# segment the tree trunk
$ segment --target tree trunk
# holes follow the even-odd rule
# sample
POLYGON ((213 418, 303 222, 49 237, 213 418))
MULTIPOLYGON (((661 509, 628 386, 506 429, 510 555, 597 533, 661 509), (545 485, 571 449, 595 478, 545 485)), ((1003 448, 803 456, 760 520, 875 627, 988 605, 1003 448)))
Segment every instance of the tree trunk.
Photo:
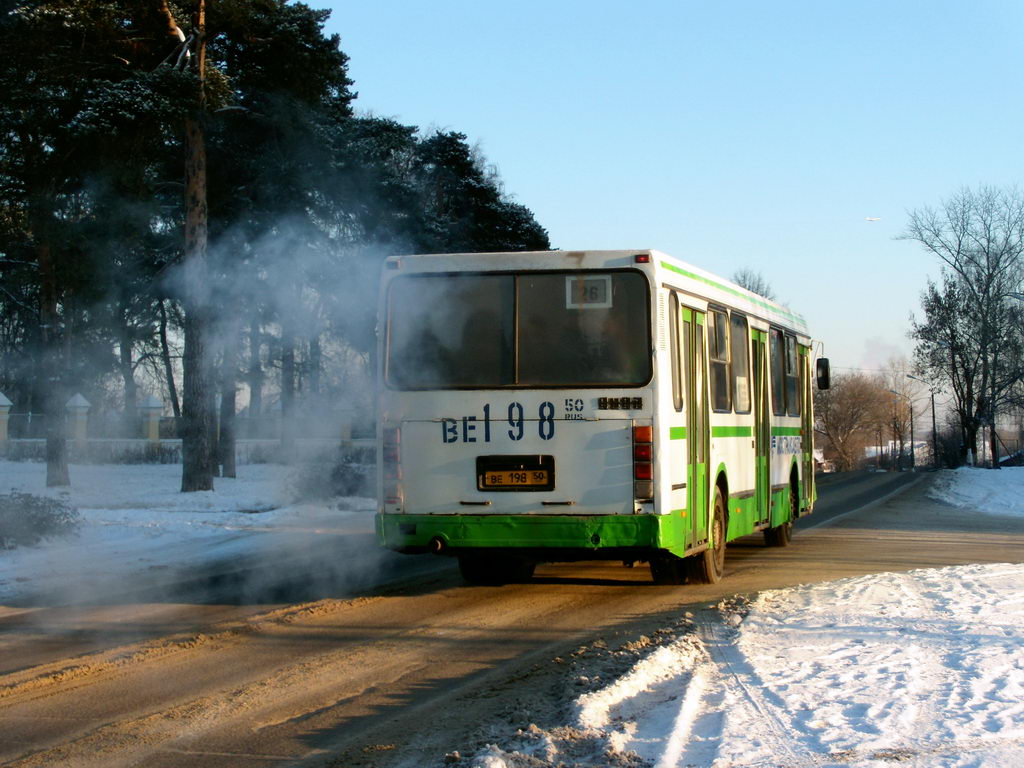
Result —
MULTIPOLYGON (((238 356, 239 344, 230 338, 224 346, 221 367, 221 394, 220 431, 218 443, 219 462, 221 467, 221 476, 233 478, 237 476, 236 459, 236 411, 238 356)), ((240 343, 241 334, 233 334, 240 343)))
POLYGON ((44 406, 46 438, 46 486, 70 486, 65 421, 65 404, 66 400, 61 373, 62 350, 59 329, 57 276, 51 247, 45 225, 40 224, 41 216, 37 216, 33 228, 36 241, 36 253, 40 274, 40 316, 43 348, 42 359, 43 402, 44 406))
POLYGON ((208 213, 205 139, 201 122, 204 105, 205 49, 205 0, 199 0, 197 19, 196 63, 199 85, 197 114, 185 118, 185 247, 183 263, 184 279, 183 305, 185 312, 184 333, 185 337, 183 363, 184 387, 182 445, 183 463, 182 492, 212 490, 215 458, 212 441, 214 427, 213 388, 209 343, 212 309, 209 294, 210 279, 207 258, 208 213))
POLYGON ((210 378, 209 385, 213 394, 213 400, 211 404, 210 438, 211 472, 214 477, 221 477, 220 460, 221 455, 220 442, 221 431, 220 418, 221 413, 220 404, 221 371, 219 362, 222 358, 219 352, 215 354, 212 348, 216 345, 223 347, 222 343, 218 345, 218 341, 209 333, 207 339, 211 348, 208 354, 210 358, 209 370, 210 378))
POLYGON ((168 320, 164 299, 160 299, 159 303, 160 315, 159 334, 161 346, 161 352, 168 393, 176 423, 181 423, 181 409, 174 374, 173 364, 170 352, 167 330, 168 320))
POLYGON ((309 344, 308 377, 308 390, 309 394, 314 401, 318 401, 320 392, 321 380, 322 358, 322 349, 320 336, 315 334, 310 337, 309 344))
POLYGON ((134 378, 133 341, 129 321, 123 316, 119 316, 119 367, 124 387, 124 421, 125 435, 135 437, 137 432, 137 398, 138 386, 134 378))
POLYGON ((214 459, 212 437, 214 427, 212 378, 209 343, 210 327, 209 277, 206 251, 207 245, 206 157, 204 136, 198 118, 188 118, 185 125, 186 141, 186 204, 184 273, 185 283, 183 302, 185 311, 183 371, 184 375, 182 446, 183 458, 182 492, 213 490, 214 459))
POLYGON ((236 447, 236 426, 235 411, 237 403, 237 389, 233 380, 222 391, 220 433, 218 445, 220 453, 220 462, 222 469, 221 476, 231 478, 237 477, 236 447))
POLYGON ((204 314, 197 307, 186 313, 184 327, 185 334, 183 403, 181 429, 183 463, 182 492, 213 490, 213 452, 212 437, 214 428, 213 393, 208 357, 206 323, 204 314))
POLYGON ((39 313, 43 328, 43 399, 46 418, 46 486, 71 485, 71 473, 68 468, 68 438, 65 417, 65 403, 67 399, 60 366, 61 353, 56 293, 56 280, 49 243, 43 243, 37 250, 42 280, 42 299, 39 313))
POLYGON ((264 377, 261 358, 262 335, 260 322, 258 317, 254 317, 250 326, 250 333, 249 350, 250 354, 247 380, 250 392, 248 412, 251 419, 259 417, 262 412, 262 388, 264 377))
POLYGON ((293 425, 295 394, 295 356, 296 336, 286 327, 283 331, 281 365, 281 446, 283 455, 287 457, 291 452, 294 446, 294 423, 293 425))
POLYGON ((998 393, 998 388, 996 382, 999 369, 999 352, 997 345, 992 365, 992 385, 989 404, 990 442, 991 467, 994 469, 1001 469, 998 459, 998 436, 996 432, 996 412, 998 393))
POLYGON ((976 464, 978 460, 978 454, 977 450, 978 446, 978 423, 971 417, 965 426, 965 451, 969 453, 972 458, 972 462, 976 464))

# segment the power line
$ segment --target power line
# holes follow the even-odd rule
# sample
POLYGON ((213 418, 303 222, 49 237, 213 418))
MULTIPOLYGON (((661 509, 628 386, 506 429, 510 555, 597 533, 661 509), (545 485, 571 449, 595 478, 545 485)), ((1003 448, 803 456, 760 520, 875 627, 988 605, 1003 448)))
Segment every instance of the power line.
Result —
POLYGON ((833 369, 838 370, 847 370, 880 373, 892 373, 892 369, 875 369, 841 366, 829 366, 833 369))

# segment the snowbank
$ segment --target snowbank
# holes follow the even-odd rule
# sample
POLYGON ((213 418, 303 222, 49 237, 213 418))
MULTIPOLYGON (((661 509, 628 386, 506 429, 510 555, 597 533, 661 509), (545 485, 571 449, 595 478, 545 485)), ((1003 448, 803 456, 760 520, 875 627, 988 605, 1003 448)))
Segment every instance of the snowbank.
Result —
MULTIPOLYGON (((579 766, 767 768, 781 765, 862 768, 899 764, 908 768, 1003 768, 1024 763, 1024 563, 963 566, 873 575, 763 592, 751 602, 736 597, 701 615, 681 619, 682 630, 661 630, 669 638, 611 683, 575 699, 573 720, 544 732, 535 726, 519 731, 507 744, 490 745, 469 763, 475 768, 520 768, 563 761, 579 766)), ((1024 515, 1024 468, 996 470, 966 469, 940 473, 928 494, 934 498, 993 514, 1024 515)))
POLYGON ((1024 467, 1009 467, 997 470, 969 467, 962 467, 955 470, 945 470, 938 473, 928 492, 929 497, 961 507, 968 507, 987 514, 1024 516, 1024 467))
POLYGON ((469 763, 476 768, 520 768, 542 764, 554 766, 573 754, 576 766, 739 767, 794 765, 866 768, 898 763, 909 768, 1024 765, 1024 598, 1021 594, 1024 564, 975 565, 867 576, 762 593, 752 604, 736 598, 719 605, 720 617, 699 619, 694 629, 657 648, 616 681, 575 701, 576 722, 545 733, 532 726, 503 748, 491 744, 469 763))

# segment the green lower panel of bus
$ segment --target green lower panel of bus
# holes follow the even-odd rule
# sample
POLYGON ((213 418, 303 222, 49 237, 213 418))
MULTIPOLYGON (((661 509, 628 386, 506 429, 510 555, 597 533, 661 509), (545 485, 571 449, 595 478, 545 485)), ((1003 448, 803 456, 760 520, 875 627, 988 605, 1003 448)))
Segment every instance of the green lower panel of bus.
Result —
POLYGON ((408 515, 388 513, 376 515, 377 537, 384 547, 405 552, 437 551, 439 541, 443 551, 478 549, 516 548, 592 554, 597 557, 621 550, 638 550, 669 549, 682 556, 685 545, 680 523, 669 516, 655 515, 606 515, 596 516, 574 515, 408 515))

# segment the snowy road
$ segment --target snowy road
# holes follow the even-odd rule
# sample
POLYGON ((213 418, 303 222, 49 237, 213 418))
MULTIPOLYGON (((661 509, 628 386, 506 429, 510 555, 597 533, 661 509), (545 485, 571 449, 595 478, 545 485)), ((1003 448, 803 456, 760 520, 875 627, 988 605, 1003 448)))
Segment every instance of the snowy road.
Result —
MULTIPOLYGON (((1021 560, 1024 520, 985 516, 929 501, 920 485, 883 504, 826 520, 825 508, 786 550, 768 550, 752 539, 730 548, 725 582, 717 586, 654 587, 645 570, 594 563, 540 567, 536 583, 496 588, 462 588, 451 565, 430 560, 417 578, 350 598, 330 597, 296 605, 266 605, 252 599, 181 605, 180 597, 148 602, 111 599, 103 606, 56 609, 38 605, 7 609, 0 618, 0 763, 15 765, 112 765, 211 766, 279 764, 358 766, 443 765, 445 752, 472 750, 534 724, 539 734, 561 721, 579 693, 601 690, 649 650, 645 641, 689 611, 700 619, 702 607, 732 595, 879 572, 964 563, 1021 560)), ((743 681, 745 657, 727 656, 711 667, 694 664, 694 703, 673 713, 681 734, 706 733, 716 717, 707 697, 726 696, 706 675, 729 665, 743 681)), ((750 711, 767 713, 764 740, 777 730, 792 732, 782 704, 771 710, 748 683, 750 711)), ((729 628, 701 622, 705 650, 713 659, 729 628)), ((850 508, 867 485, 837 480, 850 508)), ((697 740, 677 738, 670 749, 688 760, 697 740)), ((841 722, 835 737, 822 747, 842 751, 841 722)), ((804 700, 818 694, 787 682, 804 700)), ((893 478, 870 479, 877 491, 893 478)), ((793 764, 804 764, 798 739, 793 764)))

